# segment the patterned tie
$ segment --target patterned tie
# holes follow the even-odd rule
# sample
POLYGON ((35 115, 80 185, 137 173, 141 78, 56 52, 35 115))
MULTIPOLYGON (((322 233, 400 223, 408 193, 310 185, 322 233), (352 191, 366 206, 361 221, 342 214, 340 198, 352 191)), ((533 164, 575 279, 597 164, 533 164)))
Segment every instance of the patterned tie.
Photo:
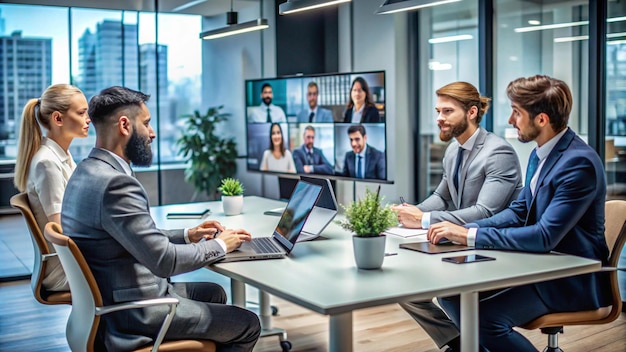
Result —
POLYGON ((362 163, 362 158, 364 158, 360 155, 357 155, 358 159, 357 166, 357 178, 361 178, 362 180, 363 176, 362 163))
POLYGON ((315 114, 314 112, 311 112, 309 116, 309 123, 312 123, 314 118, 315 114))
POLYGON ((461 146, 459 148, 456 161, 453 178, 453 183, 456 190, 458 191, 459 187, 459 180, 461 172, 461 168, 463 160, 463 154, 464 150, 461 146))
POLYGON ((267 109, 267 116, 266 120, 268 120, 265 122, 270 123, 272 122, 270 111, 270 109, 268 106, 267 109))
POLYGON ((313 156, 312 152, 307 151, 309 152, 306 153, 307 165, 313 165, 313 156))
POLYGON ((536 152, 536 149, 533 149, 530 156, 526 172, 526 174, 525 182, 524 186, 529 187, 532 179, 537 169, 539 161, 539 159, 536 152))

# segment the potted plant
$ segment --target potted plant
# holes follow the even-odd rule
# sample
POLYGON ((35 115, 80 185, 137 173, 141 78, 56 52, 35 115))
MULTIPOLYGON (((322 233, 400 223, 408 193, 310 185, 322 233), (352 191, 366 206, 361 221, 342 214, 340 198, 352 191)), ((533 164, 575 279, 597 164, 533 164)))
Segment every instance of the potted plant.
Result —
POLYGON ((223 106, 209 108, 204 115, 197 111, 192 114, 183 116, 187 128, 176 142, 180 148, 178 154, 186 158, 188 163, 185 173, 185 180, 195 186, 195 192, 191 201, 195 201, 199 193, 205 192, 210 199, 216 199, 218 187, 223 179, 234 176, 237 168, 236 162, 237 154, 236 141, 232 138, 222 138, 216 131, 218 124, 227 120, 230 114, 221 112, 223 106))
POLYGON ((239 180, 232 178, 226 178, 222 180, 221 185, 218 189, 222 194, 222 202, 223 208, 225 215, 238 215, 241 213, 243 206, 243 198, 244 188, 242 184, 239 180))
POLYGON ((353 246, 355 259, 357 268, 364 269, 377 269, 381 267, 384 258, 385 250, 385 241, 386 237, 382 232, 391 227, 397 225, 397 217, 390 207, 381 205, 380 186, 375 194, 366 188, 365 197, 352 203, 348 207, 344 207, 346 220, 339 223, 342 227, 354 233, 353 238, 353 246))

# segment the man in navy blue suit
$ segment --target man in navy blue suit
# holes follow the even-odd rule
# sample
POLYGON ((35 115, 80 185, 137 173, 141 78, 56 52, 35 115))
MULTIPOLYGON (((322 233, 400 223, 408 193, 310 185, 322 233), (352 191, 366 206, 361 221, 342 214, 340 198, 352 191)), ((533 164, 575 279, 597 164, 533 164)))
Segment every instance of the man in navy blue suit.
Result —
POLYGON ((377 179, 386 179, 386 172, 385 153, 378 150, 367 144, 367 137, 364 125, 353 125, 348 128, 348 133, 352 150, 346 153, 344 161, 343 175, 356 178, 377 179))
POLYGON ((314 147, 315 133, 315 129, 309 125, 304 128, 303 138, 304 142, 301 147, 293 151, 293 157, 297 173, 314 174, 333 174, 333 168, 324 156, 322 150, 314 147))
MULTIPOLYGON (((572 105, 572 96, 569 88, 562 80, 538 75, 527 78, 519 78, 508 84, 507 91, 513 110, 508 122, 518 130, 518 139, 523 142, 535 141, 538 145, 531 154, 527 175, 527 182, 517 199, 506 209, 492 217, 461 226, 446 222, 431 225, 427 239, 436 244, 444 238, 481 249, 513 250, 539 253, 555 251, 607 262, 608 249, 604 236, 604 213, 606 186, 603 164, 596 152, 572 131, 567 125, 572 105)), ((610 305, 609 281, 605 273, 593 273, 568 278, 508 288, 492 295, 482 294, 480 304, 480 342, 482 347, 492 351, 535 351, 535 346, 513 329, 547 313, 588 310, 610 305)), ((458 326, 460 321, 458 297, 438 299, 446 312, 458 326)))

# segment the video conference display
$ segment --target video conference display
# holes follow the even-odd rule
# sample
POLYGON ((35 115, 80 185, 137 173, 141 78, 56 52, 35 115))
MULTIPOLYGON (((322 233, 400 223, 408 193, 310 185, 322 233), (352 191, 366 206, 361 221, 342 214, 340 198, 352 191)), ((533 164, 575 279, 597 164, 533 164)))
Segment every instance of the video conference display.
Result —
POLYGON ((275 173, 293 173, 309 175, 331 175, 351 178, 387 181, 385 86, 385 71, 337 74, 250 80, 245 81, 246 98, 248 170, 275 173))

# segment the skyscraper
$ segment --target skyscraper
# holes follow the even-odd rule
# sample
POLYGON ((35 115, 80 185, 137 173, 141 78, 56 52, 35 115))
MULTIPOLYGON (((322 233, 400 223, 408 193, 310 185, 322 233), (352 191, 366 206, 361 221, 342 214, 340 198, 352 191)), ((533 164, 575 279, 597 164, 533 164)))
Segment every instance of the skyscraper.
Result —
POLYGON ((79 79, 78 86, 85 94, 88 99, 102 89, 114 85, 120 85, 134 89, 139 89, 139 73, 137 24, 124 24, 119 21, 105 20, 97 24, 95 34, 87 28, 79 40, 79 79))
POLYGON ((9 36, 0 36, 0 60, 3 64, 0 73, 0 157, 15 157, 17 148, 8 146, 7 140, 17 140, 23 107, 29 99, 36 98, 51 84, 52 66, 52 38, 28 38, 22 37, 22 31, 15 31, 9 36))

